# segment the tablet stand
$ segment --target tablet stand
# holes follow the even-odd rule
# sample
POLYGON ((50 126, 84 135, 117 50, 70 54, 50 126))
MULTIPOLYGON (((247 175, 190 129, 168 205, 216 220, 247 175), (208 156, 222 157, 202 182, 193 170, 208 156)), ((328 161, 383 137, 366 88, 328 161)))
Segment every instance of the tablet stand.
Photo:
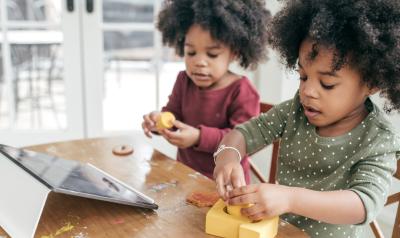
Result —
POLYGON ((51 190, 2 154, 0 154, 0 187, 1 191, 0 200, 0 225, 12 238, 27 238, 34 237, 35 232, 48 195, 51 190))

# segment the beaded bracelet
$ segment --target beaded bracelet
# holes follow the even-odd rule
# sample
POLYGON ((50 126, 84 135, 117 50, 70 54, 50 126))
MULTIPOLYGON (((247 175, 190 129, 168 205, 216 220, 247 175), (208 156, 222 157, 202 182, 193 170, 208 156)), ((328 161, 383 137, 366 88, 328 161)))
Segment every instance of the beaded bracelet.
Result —
POLYGON ((224 150, 229 149, 233 150, 237 153, 238 157, 237 158, 239 163, 242 159, 241 155, 238 149, 234 147, 223 145, 225 144, 221 144, 218 148, 216 152, 214 153, 213 154, 214 162, 216 165, 216 158, 218 154, 224 150))

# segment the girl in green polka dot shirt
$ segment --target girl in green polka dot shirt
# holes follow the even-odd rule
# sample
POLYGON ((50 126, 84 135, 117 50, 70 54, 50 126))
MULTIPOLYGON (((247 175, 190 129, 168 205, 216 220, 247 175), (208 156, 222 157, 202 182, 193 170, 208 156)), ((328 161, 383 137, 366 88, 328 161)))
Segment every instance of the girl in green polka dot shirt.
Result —
POLYGON ((279 52, 287 68, 298 70, 300 81, 299 90, 293 98, 276 106, 267 112, 238 126, 224 137, 215 156, 216 166, 214 172, 218 192, 229 205, 254 204, 251 208, 242 208, 241 213, 254 221, 278 215, 307 232, 312 237, 365 237, 364 231, 382 208, 387 197, 400 152, 400 138, 378 107, 368 97, 378 92, 387 99, 385 111, 400 111, 400 2, 396 0, 289 0, 281 11, 275 15, 269 30, 271 34, 269 41, 272 47, 279 52), (246 186, 240 161, 242 156, 255 152, 276 140, 280 140, 280 148, 277 175, 278 184, 254 184, 246 186))

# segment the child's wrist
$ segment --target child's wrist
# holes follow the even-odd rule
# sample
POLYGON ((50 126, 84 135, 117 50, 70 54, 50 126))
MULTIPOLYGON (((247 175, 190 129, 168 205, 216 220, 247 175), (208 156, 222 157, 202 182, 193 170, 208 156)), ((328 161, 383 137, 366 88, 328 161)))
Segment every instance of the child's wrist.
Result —
POLYGON ((221 144, 218 148, 216 152, 215 151, 213 155, 214 159, 214 163, 216 164, 218 160, 231 160, 228 158, 235 158, 235 161, 239 163, 241 162, 242 158, 240 153, 238 149, 234 147, 230 146, 227 146, 223 144, 221 144), (225 158, 221 158, 222 156, 225 158), (224 156, 222 155, 226 155, 224 156))
POLYGON ((299 199, 296 199, 299 195, 303 193, 302 189, 297 187, 288 187, 287 185, 286 189, 287 189, 286 195, 287 201, 287 213, 295 213, 297 210, 296 206, 299 199))

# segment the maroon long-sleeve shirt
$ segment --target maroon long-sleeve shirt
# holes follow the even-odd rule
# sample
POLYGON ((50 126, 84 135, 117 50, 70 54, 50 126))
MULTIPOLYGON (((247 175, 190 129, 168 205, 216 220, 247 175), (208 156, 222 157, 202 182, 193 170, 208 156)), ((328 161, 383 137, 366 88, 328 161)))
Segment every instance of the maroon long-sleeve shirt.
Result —
MULTIPOLYGON (((230 131, 236 125, 242 123, 259 114, 259 95, 248 79, 243 77, 224 88, 215 90, 203 90, 196 86, 188 76, 184 70, 178 74, 172 93, 166 106, 162 108, 162 111, 169 111, 173 113, 177 119, 187 124, 200 129, 200 137, 198 145, 183 149, 178 149, 177 160, 198 171, 208 177, 212 178, 215 165, 213 159, 213 155, 224 135, 230 131)), ((247 183, 250 182, 248 156, 241 161, 243 166, 247 183)))

